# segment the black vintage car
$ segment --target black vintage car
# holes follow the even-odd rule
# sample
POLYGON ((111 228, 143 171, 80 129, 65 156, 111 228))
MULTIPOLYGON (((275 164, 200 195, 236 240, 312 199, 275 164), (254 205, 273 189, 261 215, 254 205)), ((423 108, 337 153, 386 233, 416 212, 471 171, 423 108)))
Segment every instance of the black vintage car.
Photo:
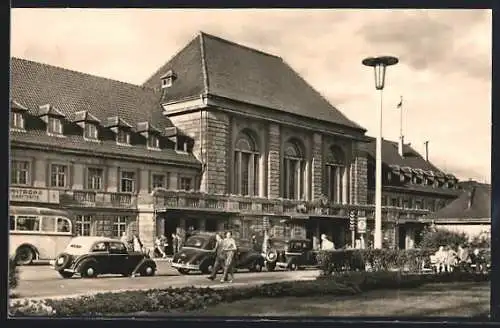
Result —
POLYGON ((88 278, 93 278, 100 274, 120 274, 124 276, 128 276, 132 274, 134 270, 142 276, 153 276, 157 269, 156 263, 146 255, 140 252, 129 252, 123 242, 114 239, 101 237, 76 237, 72 239, 66 248, 63 253, 59 254, 51 264, 56 271, 64 278, 69 278, 78 273, 81 277, 88 278))
MULTIPOLYGON (((174 255, 171 265, 175 268, 182 274, 187 274, 191 271, 200 271, 205 274, 211 273, 215 260, 215 255, 216 240, 215 233, 199 232, 187 239, 178 253, 174 255)), ((261 254, 250 247, 244 246, 239 246, 236 256, 236 269, 248 269, 254 272, 261 272, 264 265, 264 259, 261 254)))
POLYGON ((309 267, 318 267, 317 255, 317 251, 313 250, 313 246, 311 241, 307 239, 291 239, 286 242, 281 249, 277 247, 274 248, 275 256, 272 258, 277 258, 274 262, 276 267, 283 268, 289 270, 297 270, 309 267))

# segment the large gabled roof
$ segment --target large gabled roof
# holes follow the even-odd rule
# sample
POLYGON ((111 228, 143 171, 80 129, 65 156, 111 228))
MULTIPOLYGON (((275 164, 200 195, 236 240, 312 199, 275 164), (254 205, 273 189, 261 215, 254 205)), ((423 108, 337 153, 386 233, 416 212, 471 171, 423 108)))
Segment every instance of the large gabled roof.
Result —
MULTIPOLYGON (((420 169, 425 171, 442 172, 441 170, 421 156, 417 151, 407 144, 404 144, 403 149, 403 158, 398 151, 398 142, 383 139, 382 146, 382 160, 385 165, 393 165, 401 167, 409 167, 413 169, 420 169)), ((371 138, 370 142, 366 144, 365 148, 369 156, 374 159, 376 156, 376 138, 371 138)))
MULTIPOLYGON (((48 110, 55 110, 71 121, 77 121, 82 113, 106 126, 106 122, 115 117, 128 123, 135 129, 139 123, 149 122, 162 131, 173 126, 170 120, 162 114, 162 109, 160 103, 161 94, 149 88, 95 76, 54 66, 17 58, 11 58, 11 103, 24 107, 34 116, 38 116, 48 110)), ((125 153, 124 149, 119 147, 112 142, 104 141, 98 144, 85 142, 82 136, 69 135, 64 138, 51 138, 43 131, 29 129, 22 133, 11 132, 11 141, 23 143, 36 143, 68 149, 76 149, 114 155, 125 153)), ((160 152, 147 150, 145 146, 138 145, 133 147, 127 148, 126 153, 134 157, 195 164, 199 164, 193 154, 179 154, 173 149, 164 149, 160 152)))
POLYGON ((166 94, 163 100, 167 103, 198 97, 202 94, 207 94, 285 112, 303 117, 320 120, 365 131, 361 126, 349 119, 312 87, 280 57, 269 54, 201 32, 179 52, 148 79, 143 85, 152 88, 160 88, 161 77, 169 71, 173 71, 177 77, 173 85, 166 90, 166 94))
POLYGON ((434 213, 430 214, 427 218, 437 220, 435 221, 450 219, 482 219, 491 218, 491 187, 490 185, 475 183, 476 184, 471 184, 465 188, 459 197, 443 208, 434 213))

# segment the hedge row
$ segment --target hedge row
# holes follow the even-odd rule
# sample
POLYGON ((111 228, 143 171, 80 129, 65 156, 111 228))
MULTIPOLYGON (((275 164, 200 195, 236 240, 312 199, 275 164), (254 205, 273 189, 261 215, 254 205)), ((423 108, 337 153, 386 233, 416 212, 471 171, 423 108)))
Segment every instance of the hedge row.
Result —
MULTIPOLYGON (((410 249, 406 250, 388 249, 347 249, 343 250, 320 251, 318 254, 318 261, 323 275, 330 275, 335 272, 348 271, 364 271, 368 269, 370 271, 386 271, 395 270, 413 273, 419 273, 423 271, 424 267, 430 268, 430 256, 436 253, 436 249, 410 249)), ((490 249, 483 249, 480 253, 485 262, 491 261, 490 249)))
POLYGON ((10 315, 19 316, 39 315, 48 316, 92 316, 134 314, 157 312, 165 313, 190 311, 203 308, 223 302, 230 302, 258 297, 275 297, 323 295, 332 295, 336 296, 353 295, 366 291, 383 288, 388 289, 414 288, 430 282, 475 281, 485 281, 489 279, 488 275, 457 273, 438 275, 402 275, 397 272, 359 272, 342 274, 328 277, 324 276, 313 281, 300 281, 272 283, 253 287, 218 289, 189 287, 179 288, 158 289, 143 291, 131 291, 119 293, 103 293, 92 296, 55 300, 29 301, 17 301, 10 304, 9 311, 10 315))

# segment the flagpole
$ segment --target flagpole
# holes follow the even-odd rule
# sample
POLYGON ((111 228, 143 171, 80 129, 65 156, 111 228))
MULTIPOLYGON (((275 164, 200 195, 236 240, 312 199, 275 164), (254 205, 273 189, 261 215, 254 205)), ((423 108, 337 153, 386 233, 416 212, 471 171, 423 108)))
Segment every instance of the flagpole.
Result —
POLYGON ((403 97, 401 96, 400 104, 399 109, 400 107, 400 138, 403 138, 403 97))

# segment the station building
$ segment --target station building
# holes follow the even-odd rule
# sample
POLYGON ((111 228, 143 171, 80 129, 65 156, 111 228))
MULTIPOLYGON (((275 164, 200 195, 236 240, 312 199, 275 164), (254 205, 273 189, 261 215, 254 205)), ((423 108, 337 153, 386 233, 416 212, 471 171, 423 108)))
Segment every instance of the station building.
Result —
MULTIPOLYGON (((371 138, 365 135, 365 129, 349 119, 317 92, 281 58, 201 32, 141 85, 134 85, 12 57, 11 72, 11 177, 10 204, 20 206, 36 205, 71 211, 75 234, 119 237, 124 231, 137 232, 146 246, 151 246, 156 235, 183 232, 190 228, 211 231, 232 229, 241 240, 267 230, 273 236, 287 238, 311 238, 322 233, 329 235, 338 247, 350 243, 348 212, 352 210, 367 218, 369 230, 374 210, 371 200, 371 138)), ((421 195, 420 185, 401 180, 401 184, 386 184, 384 191, 386 199, 384 226, 389 248, 397 246, 397 228, 405 220, 414 221, 440 207, 427 199, 447 200, 448 195, 439 184, 425 187, 425 205, 409 205, 403 196, 393 203, 393 195, 421 195)), ((417 179, 427 166, 413 165, 409 158, 384 162, 387 176, 406 180, 408 165, 417 179)))

